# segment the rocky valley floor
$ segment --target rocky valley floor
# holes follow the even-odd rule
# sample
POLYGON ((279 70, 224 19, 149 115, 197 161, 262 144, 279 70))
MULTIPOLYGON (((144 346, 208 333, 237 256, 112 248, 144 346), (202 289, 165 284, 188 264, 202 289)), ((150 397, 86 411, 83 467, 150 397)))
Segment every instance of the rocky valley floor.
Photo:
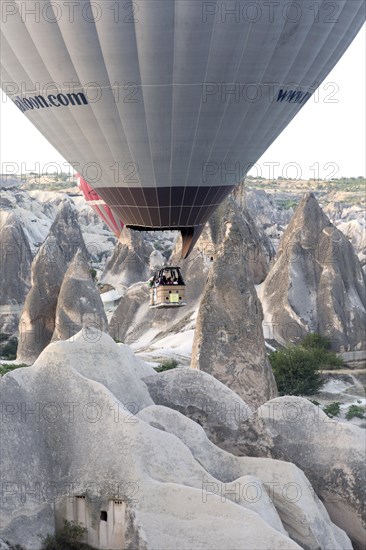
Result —
POLYGON ((234 192, 211 218, 190 257, 181 261, 177 233, 140 233, 124 230, 118 241, 72 186, 50 190, 30 181, 3 189, 0 213, 1 262, 0 271, 0 333, 2 417, 1 473, 3 478, 0 549, 40 550, 44 538, 62 530, 64 520, 84 525, 83 541, 95 548, 114 550, 196 550, 267 550, 301 548, 308 550, 362 550, 365 546, 365 392, 366 372, 365 217, 360 181, 321 183, 281 181, 274 188, 271 182, 252 180, 234 192), (312 396, 279 396, 268 353, 298 344, 307 333, 322 334, 345 364, 321 371, 322 385, 312 396), (150 310, 147 281, 156 268, 166 263, 180 265, 186 285, 188 306, 171 310, 150 310))

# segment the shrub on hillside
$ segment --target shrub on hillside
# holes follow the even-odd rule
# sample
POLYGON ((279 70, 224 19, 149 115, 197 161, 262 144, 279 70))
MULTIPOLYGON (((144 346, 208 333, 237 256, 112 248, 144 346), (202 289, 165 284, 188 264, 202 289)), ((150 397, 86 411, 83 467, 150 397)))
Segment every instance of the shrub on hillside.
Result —
POLYGON ((344 361, 332 351, 330 351, 331 343, 329 339, 317 333, 310 333, 305 336, 300 345, 290 345, 269 355, 269 357, 280 395, 309 395, 317 392, 323 384, 320 375, 320 370, 339 368, 344 365, 344 361))
POLYGON ((71 522, 64 520, 63 528, 54 535, 48 535, 43 541, 41 550, 85 550, 93 548, 87 544, 82 542, 81 540, 86 534, 87 530, 83 527, 74 522, 71 522))
POLYGON ((155 369, 158 373, 173 369, 178 367, 178 362, 174 359, 168 359, 164 361, 155 369))
POLYGON ((341 403, 339 402, 328 403, 323 409, 323 413, 324 412, 331 418, 340 414, 340 407, 341 403))
POLYGON ((11 360, 15 360, 16 358, 17 351, 18 345, 18 341, 16 337, 11 337, 7 342, 1 350, 1 357, 4 359, 11 360))
POLYGON ((346 415, 346 420, 350 420, 355 417, 362 419, 365 419, 366 412, 366 408, 360 405, 351 405, 348 409, 346 415))
POLYGON ((28 365, 24 364, 0 364, 0 377, 6 374, 7 373, 19 368, 28 367, 28 365))
POLYGON ((306 349, 313 351, 316 361, 321 365, 320 369, 335 369, 344 366, 344 362, 342 358, 338 356, 335 352, 331 351, 331 341, 327 338, 317 333, 308 333, 301 342, 301 346, 306 349))
POLYGON ((315 356, 313 350, 309 350, 300 346, 296 346, 290 345, 283 349, 273 352, 269 356, 278 389, 279 395, 310 395, 318 392, 323 383, 319 374, 320 365, 315 356))
POLYGON ((315 349, 313 348, 319 349, 330 350, 331 346, 331 342, 328 338, 323 336, 318 333, 307 333, 300 344, 307 349, 315 349))

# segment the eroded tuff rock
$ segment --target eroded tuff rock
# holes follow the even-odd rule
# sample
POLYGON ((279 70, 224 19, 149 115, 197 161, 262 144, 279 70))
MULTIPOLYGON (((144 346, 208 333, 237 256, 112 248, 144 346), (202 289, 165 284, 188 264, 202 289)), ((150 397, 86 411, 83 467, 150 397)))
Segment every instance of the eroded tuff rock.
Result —
POLYGON ((92 278, 89 265, 80 249, 75 255, 67 270, 63 279, 57 302, 57 306, 55 318, 55 329, 53 335, 52 340, 66 340, 70 338, 78 332, 84 327, 94 327, 103 332, 108 332, 108 323, 101 298, 96 286, 92 278))
MULTIPOLYGON (((236 480, 223 483, 211 474, 193 455, 188 446, 175 435, 153 427, 131 413, 126 402, 121 402, 101 381, 103 369, 112 364, 111 371, 122 370, 126 378, 133 379, 137 392, 143 392, 144 384, 134 370, 127 365, 121 365, 121 357, 112 349, 100 367, 94 355, 99 346, 75 337, 74 341, 58 342, 50 345, 35 365, 14 371, 1 378, 2 398, 8 403, 26 403, 32 411, 25 422, 21 412, 7 409, 5 422, 1 423, 3 446, 1 472, 19 483, 11 486, 2 504, 1 518, 2 538, 29 549, 40 549, 40 536, 54 532, 56 525, 61 525, 64 518, 83 522, 87 529, 87 542, 96 547, 165 550, 227 548, 241 550, 300 549, 298 545, 288 537, 277 511, 260 479, 246 473, 236 480), (244 486, 251 484, 263 493, 263 499, 248 498, 245 492, 237 493, 236 482, 244 486), (36 488, 41 498, 33 491, 23 499, 21 487, 36 488), (207 490, 207 500, 202 499, 205 487, 217 487, 217 495, 207 490), (79 341, 77 353, 67 351, 79 341), (228 495, 224 501, 220 494, 228 495)), ((107 345, 119 349, 107 335, 101 335, 107 345)))
MULTIPOLYGON (((187 306, 173 310, 155 309, 149 309, 149 289, 145 281, 131 286, 125 293, 111 319, 109 326, 110 333, 115 339, 128 343, 138 343, 143 335, 149 332, 150 342, 154 342, 155 338, 162 338, 166 335, 173 334, 180 331, 186 325, 198 306, 204 287, 211 263, 209 258, 212 251, 211 241, 206 227, 204 232, 189 257, 183 261, 180 257, 181 245, 179 238, 168 264, 180 266, 183 277, 186 284, 186 292, 187 306)), ((152 274, 151 270, 145 280, 152 274)))
POLYGON ((246 240, 247 228, 242 223, 242 218, 234 205, 225 221, 218 229, 222 239, 209 274, 198 312, 192 354, 191 368, 202 370, 214 376, 233 390, 250 406, 256 407, 277 395, 277 388, 267 356, 262 331, 262 309, 255 290, 251 273, 247 259, 248 249, 246 240))
POLYGON ((61 205, 60 209, 45 241, 39 250, 32 264, 32 286, 26 298, 24 309, 19 322, 19 343, 17 360, 26 363, 32 363, 51 340, 55 327, 55 317, 58 297, 64 275, 70 263, 78 250, 87 258, 87 252, 78 222, 76 211, 69 202, 65 201, 61 205))
MULTIPOLYGON (((252 234, 259 245, 265 257, 267 265, 264 276, 268 274, 268 266, 271 265, 275 256, 275 248, 269 236, 269 228, 273 228, 277 237, 280 226, 282 228, 283 212, 277 206, 272 196, 264 191, 248 189, 243 183, 234 189, 232 193, 232 197, 238 204, 247 224, 249 224, 249 235, 252 234), (269 216, 269 220, 261 215, 263 207, 269 216)), ((254 276, 255 284, 261 283, 254 276)))
POLYGON ((273 456, 278 459, 290 461, 303 470, 326 507, 332 520, 340 527, 346 531, 355 544, 355 548, 364 549, 366 544, 366 515, 365 506, 366 498, 365 431, 354 425, 341 423, 330 418, 322 411, 308 400, 298 397, 280 397, 265 403, 257 412, 265 422, 274 439, 273 456))
POLYGON ((0 230, 0 329, 1 332, 12 334, 17 330, 21 309, 25 301, 26 296, 30 288, 30 279, 32 258, 32 254, 28 239, 18 218, 15 214, 11 213, 2 212, 0 230))
POLYGON ((146 384, 153 400, 156 404, 165 406, 178 411, 201 425, 212 442, 223 449, 235 455, 262 456, 270 456, 272 445, 272 439, 264 424, 263 420, 253 413, 250 408, 236 393, 212 376, 202 371, 185 368, 179 368, 144 378, 146 384))
POLYGON ((263 190, 253 189, 246 189, 244 193, 244 205, 247 207, 258 226, 265 228, 275 225, 279 227, 285 227, 289 222, 294 211, 292 207, 288 209, 280 209, 276 203, 272 194, 263 190))
POLYGON ((57 364, 57 369, 65 369, 70 363, 79 374, 104 385, 129 410, 134 414, 153 403, 145 383, 141 381, 143 377, 156 375, 155 371, 134 355, 129 347, 123 344, 116 345, 111 337, 94 327, 84 327, 84 329, 68 340, 50 343, 40 355, 34 365, 40 368, 46 368, 47 364, 52 363, 57 364))
POLYGON ((269 265, 275 254, 273 247, 265 233, 258 228, 251 214, 245 205, 244 189, 239 187, 233 192, 233 196, 229 196, 209 220, 208 225, 212 246, 216 254, 219 252, 221 244, 227 237, 226 232, 226 222, 234 220, 240 228, 241 236, 235 235, 232 244, 233 261, 245 262, 255 284, 261 284, 269 272, 269 265))
POLYGON ((150 277, 149 270, 149 259, 153 249, 152 245, 146 241, 145 232, 133 231, 125 227, 120 236, 118 244, 115 248, 112 256, 105 267, 101 280, 114 286, 121 285, 128 287, 137 282, 146 280, 150 277))
POLYGON ((337 225, 338 229, 344 233, 346 237, 350 240, 357 254, 364 271, 366 267, 366 229, 365 222, 366 224, 365 216, 362 218, 355 219, 347 222, 343 222, 337 225))
MULTIPOLYGON (((169 265, 177 265, 181 267, 182 274, 186 284, 186 291, 187 307, 174 310, 149 310, 148 305, 149 300, 147 287, 142 284, 132 286, 123 297, 110 322, 110 332, 114 337, 126 342, 137 342, 142 334, 148 331, 152 336, 153 342, 155 337, 162 338, 166 335, 179 332, 184 324, 188 322, 197 309, 203 294, 208 274, 223 237, 223 220, 227 219, 234 210, 240 220, 245 241, 245 261, 257 283, 262 282, 268 271, 268 264, 265 238, 259 235, 254 223, 247 211, 242 209, 232 198, 228 198, 206 225, 202 234, 189 257, 185 260, 181 260, 181 238, 177 239, 176 245, 169 260, 169 265)), ((152 260, 157 254, 153 253, 149 263, 152 269, 152 260)), ((243 249, 236 252, 243 255, 243 249)), ((145 280, 152 274, 151 270, 145 280)))
MULTIPOLYGON (((212 475, 217 479, 225 483, 235 480, 237 493, 254 491, 254 498, 260 500, 263 506, 267 506, 267 490, 270 495, 284 527, 291 537, 295 541, 304 548, 316 550, 320 548, 332 550, 336 548, 352 548, 349 539, 345 536, 344 532, 332 523, 324 506, 317 497, 308 480, 300 469, 291 463, 274 460, 267 458, 237 457, 220 449, 208 439, 203 429, 196 423, 170 408, 155 405, 144 409, 137 416, 156 428, 176 435, 190 450, 197 461, 212 475), (264 494, 255 480, 259 480, 265 489, 264 494)), ((213 493, 218 493, 218 486, 213 485, 206 488, 213 493)), ((221 497, 226 498, 225 494, 221 497)))
POLYGON ((275 262, 260 291, 260 295, 265 315, 265 328, 272 333, 267 335, 282 343, 299 340, 308 332, 317 332, 330 338, 333 349, 337 351, 365 349, 366 299, 365 280, 360 263, 351 244, 343 234, 332 225, 319 206, 313 194, 309 193, 304 196, 282 238, 275 262))

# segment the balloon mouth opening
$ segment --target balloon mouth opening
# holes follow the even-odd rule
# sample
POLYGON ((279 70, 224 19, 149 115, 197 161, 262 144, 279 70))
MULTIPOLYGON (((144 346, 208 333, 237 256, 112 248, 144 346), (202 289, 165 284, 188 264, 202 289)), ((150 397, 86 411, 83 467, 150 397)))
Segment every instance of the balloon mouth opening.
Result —
POLYGON ((163 231, 182 231, 184 228, 180 226, 168 226, 170 225, 162 226, 156 226, 152 227, 139 225, 127 224, 126 223, 126 227, 132 230, 143 232, 142 231, 152 232, 163 231))
POLYGON ((149 227, 143 226, 133 225, 127 224, 129 225, 125 226, 132 230, 141 231, 181 231, 182 241, 181 258, 183 259, 187 258, 192 251, 204 228, 204 224, 202 225, 187 227, 176 227, 172 226, 160 227, 149 227))

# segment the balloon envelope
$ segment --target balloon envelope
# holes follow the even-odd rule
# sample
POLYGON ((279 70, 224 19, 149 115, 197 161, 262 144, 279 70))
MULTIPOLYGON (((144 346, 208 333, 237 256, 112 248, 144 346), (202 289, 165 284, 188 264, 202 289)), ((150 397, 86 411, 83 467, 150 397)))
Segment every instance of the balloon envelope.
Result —
POLYGON ((181 229, 184 237, 183 255, 188 254, 207 219, 303 106, 338 61, 361 27, 365 16, 364 0, 280 2, 233 0, 214 2, 195 0, 136 0, 124 3, 113 0, 43 1, 4 0, 1 51, 3 89, 22 111, 130 228, 138 229, 181 229))
POLYGON ((97 193, 94 189, 90 187, 88 183, 79 175, 77 175, 78 187, 82 192, 85 199, 87 203, 98 215, 112 231, 118 239, 119 238, 124 226, 123 222, 116 216, 110 208, 105 202, 97 193))

